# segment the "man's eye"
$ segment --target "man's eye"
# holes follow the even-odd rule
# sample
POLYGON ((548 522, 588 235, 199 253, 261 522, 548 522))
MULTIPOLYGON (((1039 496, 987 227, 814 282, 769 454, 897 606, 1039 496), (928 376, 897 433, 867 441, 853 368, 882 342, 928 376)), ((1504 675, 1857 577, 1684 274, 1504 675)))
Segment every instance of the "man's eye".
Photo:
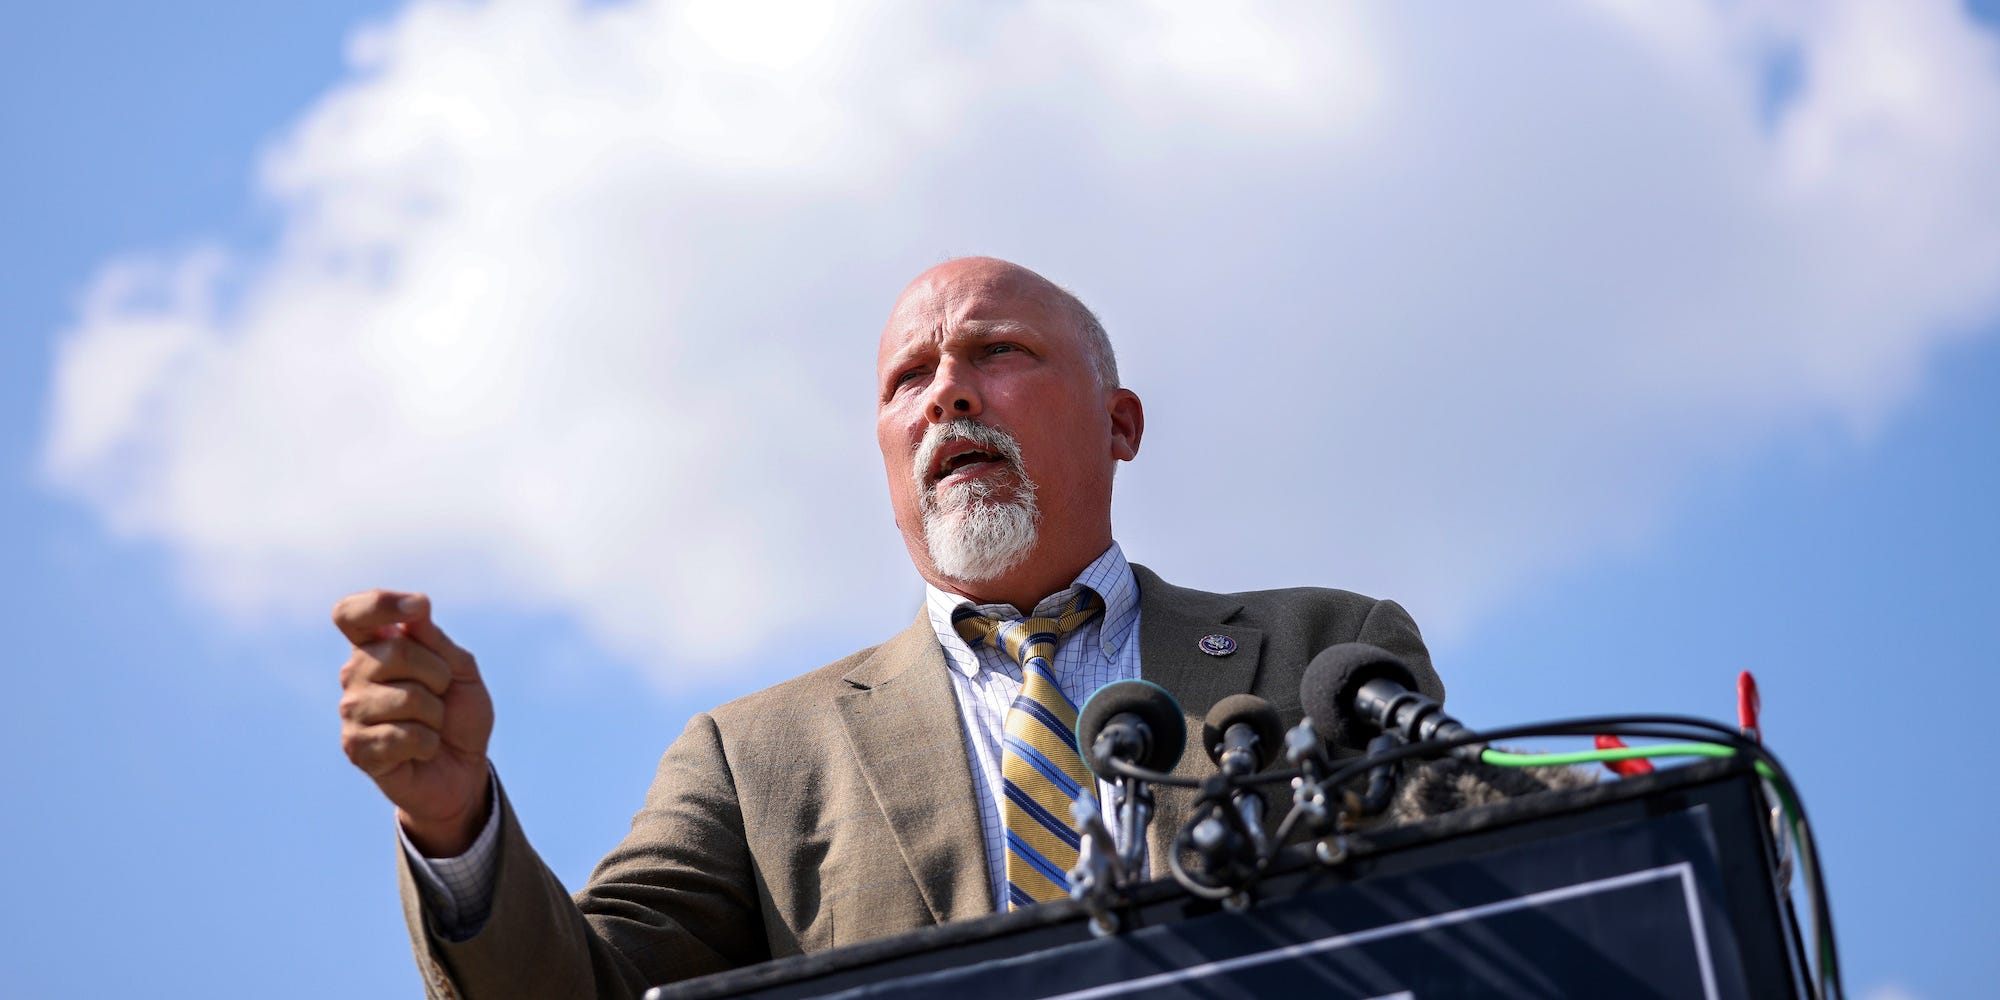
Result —
POLYGON ((911 381, 920 375, 921 371, 917 369, 905 371, 896 376, 893 384, 900 386, 911 381))
POLYGON ((1010 353, 1018 352, 1019 348, 1015 345, 1004 343, 990 345, 988 351, 989 355, 993 354, 1010 353))

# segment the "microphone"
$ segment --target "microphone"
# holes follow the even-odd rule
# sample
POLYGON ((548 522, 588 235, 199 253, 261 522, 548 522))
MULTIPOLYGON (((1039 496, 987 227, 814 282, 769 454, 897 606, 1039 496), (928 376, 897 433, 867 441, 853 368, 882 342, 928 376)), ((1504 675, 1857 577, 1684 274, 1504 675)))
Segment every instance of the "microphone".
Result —
POLYGON ((1183 753, 1187 727, 1179 705, 1170 694, 1158 685, 1144 680, 1128 679, 1105 684, 1088 698, 1078 715, 1078 738, 1092 772, 1107 782, 1121 777, 1111 767, 1112 760, 1121 760, 1143 769, 1161 773, 1171 771, 1183 753))
MULTIPOLYGON (((1203 746, 1220 771, 1210 782, 1223 782, 1213 790, 1224 792, 1240 819, 1242 832, 1247 835, 1251 858, 1258 861, 1268 856, 1269 844, 1263 829, 1264 802, 1257 794, 1233 781, 1262 770, 1277 756, 1285 738, 1283 723, 1274 707, 1264 698, 1241 692, 1218 701, 1203 718, 1203 746)), ((1231 857, 1242 849, 1224 829, 1204 820, 1192 831, 1194 843, 1211 872, 1232 870, 1231 857)), ((1211 784, 1203 784, 1203 796, 1211 792, 1211 784)))
MULTIPOLYGON (((1394 733, 1412 742, 1448 739, 1471 735, 1472 731, 1443 711, 1443 684, 1433 670, 1414 667, 1388 651, 1363 643, 1344 643, 1324 649, 1309 663, 1301 684, 1301 700, 1309 717, 1328 742, 1357 751, 1364 750, 1370 738, 1381 733, 1394 733)), ((1475 745, 1455 749, 1454 753, 1463 756, 1476 755, 1480 749, 1475 745)))
POLYGON ((1203 727, 1203 747, 1224 774, 1239 777, 1260 771, 1270 764, 1279 752, 1284 740, 1284 729, 1278 713, 1269 702, 1259 696, 1244 693, 1229 696, 1216 703, 1205 716, 1203 727))

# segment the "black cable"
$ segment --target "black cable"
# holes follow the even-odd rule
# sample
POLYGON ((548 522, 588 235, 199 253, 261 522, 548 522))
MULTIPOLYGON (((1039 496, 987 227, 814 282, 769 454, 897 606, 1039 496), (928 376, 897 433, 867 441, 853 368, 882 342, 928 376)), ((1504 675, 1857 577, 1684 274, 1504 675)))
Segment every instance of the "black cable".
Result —
POLYGON ((1176 787, 1199 788, 1202 783, 1201 779, 1180 777, 1146 769, 1121 758, 1111 757, 1106 762, 1111 770, 1121 776, 1143 781, 1152 784, 1176 787))
POLYGON ((1797 785, 1777 757, 1760 743, 1751 740, 1751 755, 1766 765, 1790 794, 1784 806, 1794 814, 1797 828, 1795 839, 1804 841, 1798 845, 1804 864, 1808 896, 1812 907, 1815 932, 1821 952, 1819 956, 1820 992, 1821 1000, 1837 1000, 1844 995, 1844 986, 1841 981, 1837 939, 1833 927, 1829 894, 1826 889, 1823 868, 1809 820, 1797 785))
MULTIPOLYGON (((1374 766, 1415 758, 1442 756, 1460 747, 1500 740, 1554 736, 1579 736, 1606 733, 1623 736, 1666 739, 1690 739, 1686 732, 1665 727, 1688 727, 1684 716, 1634 716, 1591 717, 1527 724, 1477 732, 1454 738, 1410 743, 1383 753, 1361 756, 1345 762, 1335 769, 1324 783, 1338 787, 1374 766)), ((1693 727, 1716 735, 1703 739, 1756 753, 1758 745, 1735 730, 1704 720, 1693 720, 1702 724, 1693 727)))

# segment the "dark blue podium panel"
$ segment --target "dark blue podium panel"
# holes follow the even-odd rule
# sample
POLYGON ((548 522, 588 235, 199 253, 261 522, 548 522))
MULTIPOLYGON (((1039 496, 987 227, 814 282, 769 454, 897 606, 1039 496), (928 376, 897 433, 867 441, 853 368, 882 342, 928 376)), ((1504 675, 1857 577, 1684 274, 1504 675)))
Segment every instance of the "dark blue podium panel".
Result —
POLYGON ((1655 865, 1663 854, 1714 855, 1693 818, 1684 815, 1612 832, 1568 837, 1518 849, 1504 859, 1460 863, 1266 902, 1241 913, 1226 912, 1007 958, 996 958, 892 981, 855 986, 827 996, 863 998, 1002 997, 1071 1000, 1124 997, 1198 998, 1299 996, 1346 998, 1614 997, 1707 1000, 1751 997, 1739 976, 1718 973, 1706 925, 1725 919, 1701 887, 1704 874, 1712 884, 1715 866, 1693 858, 1655 865))
POLYGON ((1753 777, 1738 768, 1697 767, 1577 793, 1541 796, 1357 840, 1353 859, 1330 869, 1297 854, 1291 868, 1258 884, 1252 905, 1238 912, 1190 899, 1168 884, 1149 886, 1123 914, 1126 932, 1101 939, 1088 936, 1079 910, 1062 903, 935 929, 820 956, 807 956, 655 990, 656 997, 1025 998, 1068 1000, 1133 997, 1200 998, 1307 996, 1318 998, 1658 998, 1662 1000, 1746 1000, 1799 995, 1801 962, 1791 922, 1771 874, 1769 831, 1753 777))

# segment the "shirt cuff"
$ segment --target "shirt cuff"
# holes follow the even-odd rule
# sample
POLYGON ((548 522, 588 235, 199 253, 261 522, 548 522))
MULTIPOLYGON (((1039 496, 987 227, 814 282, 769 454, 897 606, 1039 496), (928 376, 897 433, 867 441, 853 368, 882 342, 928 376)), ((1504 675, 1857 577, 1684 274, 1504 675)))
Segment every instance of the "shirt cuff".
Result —
POLYGON ((499 799, 496 775, 489 775, 489 818, 473 843, 463 854, 449 858, 428 858, 417 849, 398 823, 398 836, 409 864, 416 877, 436 932, 444 939, 454 942, 464 941, 476 935, 489 917, 497 871, 499 831, 499 799))

